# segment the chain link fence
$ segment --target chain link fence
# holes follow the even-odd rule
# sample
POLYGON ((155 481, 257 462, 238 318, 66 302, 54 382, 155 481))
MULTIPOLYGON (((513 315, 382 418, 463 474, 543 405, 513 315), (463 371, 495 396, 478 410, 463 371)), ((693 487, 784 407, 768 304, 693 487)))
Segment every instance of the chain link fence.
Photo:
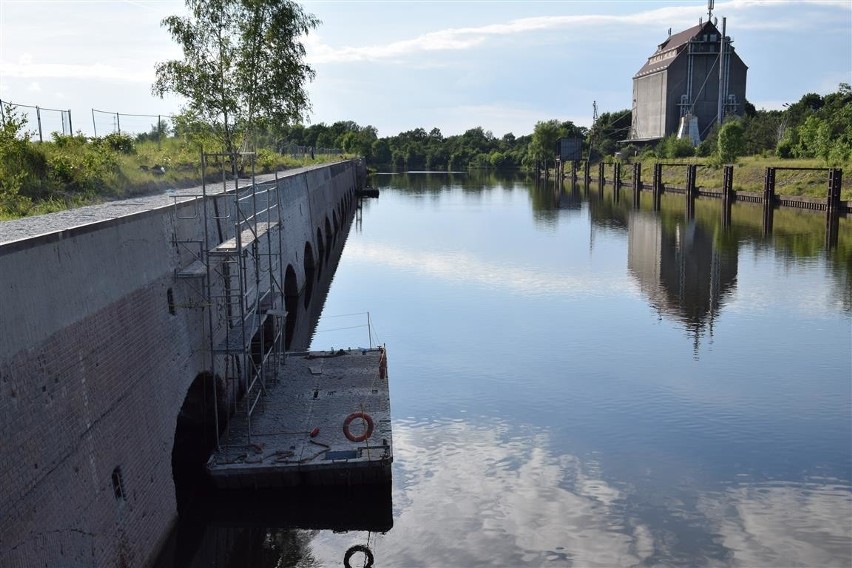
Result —
MULTIPOLYGON (((102 110, 91 108, 91 118, 94 137, 102 137, 111 134, 122 134, 134 137, 143 136, 158 143, 172 133, 174 115, 136 114, 102 110)), ((73 125, 77 124, 79 131, 82 124, 72 123, 71 110, 56 109, 22 104, 0 99, 0 113, 5 113, 5 106, 10 105, 27 119, 27 132, 42 141, 53 133, 68 135, 73 134, 73 125)), ((283 155, 288 155, 294 158, 312 158, 320 156, 340 155, 344 153, 342 149, 310 146, 297 144, 286 140, 279 140, 276 144, 277 151, 283 155)))
POLYGON ((0 116, 5 121, 6 106, 11 106, 25 118, 27 122, 26 131, 41 142, 55 132, 65 135, 73 134, 73 127, 70 109, 58 109, 22 104, 0 99, 0 116))

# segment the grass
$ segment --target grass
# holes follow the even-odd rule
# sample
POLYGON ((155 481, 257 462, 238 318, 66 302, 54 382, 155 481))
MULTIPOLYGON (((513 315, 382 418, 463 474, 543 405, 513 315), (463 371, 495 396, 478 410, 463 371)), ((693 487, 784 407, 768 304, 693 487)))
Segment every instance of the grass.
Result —
MULTIPOLYGON (((134 142, 125 136, 93 140, 80 136, 58 138, 41 144, 31 143, 24 148, 17 142, 16 151, 32 157, 39 167, 35 169, 25 167, 15 153, 0 157, 0 166, 6 167, 8 180, 20 173, 18 185, 7 185, 0 178, 0 221, 58 211, 90 204, 159 192, 171 188, 191 187, 201 182, 201 149, 176 138, 165 139, 161 145, 154 141, 134 142)), ((333 161, 348 157, 339 155, 292 156, 261 149, 255 156, 255 173, 260 174, 333 161)), ((221 169, 215 166, 207 169, 208 175, 212 169, 217 178, 221 178, 221 169)), ((250 166, 244 163, 243 172, 250 172, 250 166)))

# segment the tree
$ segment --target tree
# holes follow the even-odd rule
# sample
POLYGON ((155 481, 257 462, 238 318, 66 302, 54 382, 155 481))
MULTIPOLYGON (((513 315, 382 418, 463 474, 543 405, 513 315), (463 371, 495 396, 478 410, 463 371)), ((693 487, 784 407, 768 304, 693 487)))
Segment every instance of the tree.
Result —
POLYGON ((556 144, 558 140, 566 135, 566 129, 556 118, 548 121, 540 121, 536 123, 528 149, 531 158, 536 162, 540 162, 544 161, 546 168, 546 163, 548 159, 554 157, 556 153, 556 144))
POLYGON ((251 136, 256 127, 299 120, 310 107, 304 84, 315 76, 313 69, 304 62, 305 50, 300 38, 318 25, 319 20, 303 11, 300 5, 291 0, 185 0, 190 15, 186 17, 172 16, 163 19, 162 24, 183 50, 183 59, 159 63, 156 67, 156 80, 152 88, 153 93, 161 97, 168 93, 176 93, 187 98, 185 113, 195 116, 212 127, 220 138, 226 151, 235 152, 239 133, 251 136))
POLYGON ((718 154, 719 158, 722 163, 730 163, 735 162, 737 157, 741 156, 744 150, 744 130, 740 120, 730 120, 722 125, 718 133, 718 154))

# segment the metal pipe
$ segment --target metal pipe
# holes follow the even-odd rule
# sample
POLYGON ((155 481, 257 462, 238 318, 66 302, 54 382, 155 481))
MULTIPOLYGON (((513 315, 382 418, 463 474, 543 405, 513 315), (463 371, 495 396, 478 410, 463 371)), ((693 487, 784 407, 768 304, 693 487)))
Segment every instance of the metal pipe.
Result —
POLYGON ((720 125, 723 121, 723 101, 726 96, 724 92, 724 74, 724 63, 726 47, 726 18, 723 16, 722 23, 722 27, 720 43, 719 62, 719 80, 718 93, 717 116, 717 121, 720 125))

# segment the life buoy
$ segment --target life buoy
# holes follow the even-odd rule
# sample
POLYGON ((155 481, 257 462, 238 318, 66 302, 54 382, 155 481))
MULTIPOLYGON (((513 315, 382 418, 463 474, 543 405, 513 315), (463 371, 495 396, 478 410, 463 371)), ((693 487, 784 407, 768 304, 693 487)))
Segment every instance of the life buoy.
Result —
POLYGON ((373 566, 374 558, 370 549, 364 545, 354 545, 347 550, 344 557, 344 566, 347 568, 351 568, 350 560, 353 555, 358 552, 362 552, 365 556, 364 568, 370 568, 373 566))
POLYGON ((374 423, 372 418, 365 412, 358 411, 351 414, 344 420, 343 427, 343 432, 347 439, 353 442, 362 442, 372 435, 374 428, 374 423), (351 423, 355 418, 360 418, 364 420, 366 424, 366 428, 363 434, 356 436, 351 433, 349 429, 351 423))

